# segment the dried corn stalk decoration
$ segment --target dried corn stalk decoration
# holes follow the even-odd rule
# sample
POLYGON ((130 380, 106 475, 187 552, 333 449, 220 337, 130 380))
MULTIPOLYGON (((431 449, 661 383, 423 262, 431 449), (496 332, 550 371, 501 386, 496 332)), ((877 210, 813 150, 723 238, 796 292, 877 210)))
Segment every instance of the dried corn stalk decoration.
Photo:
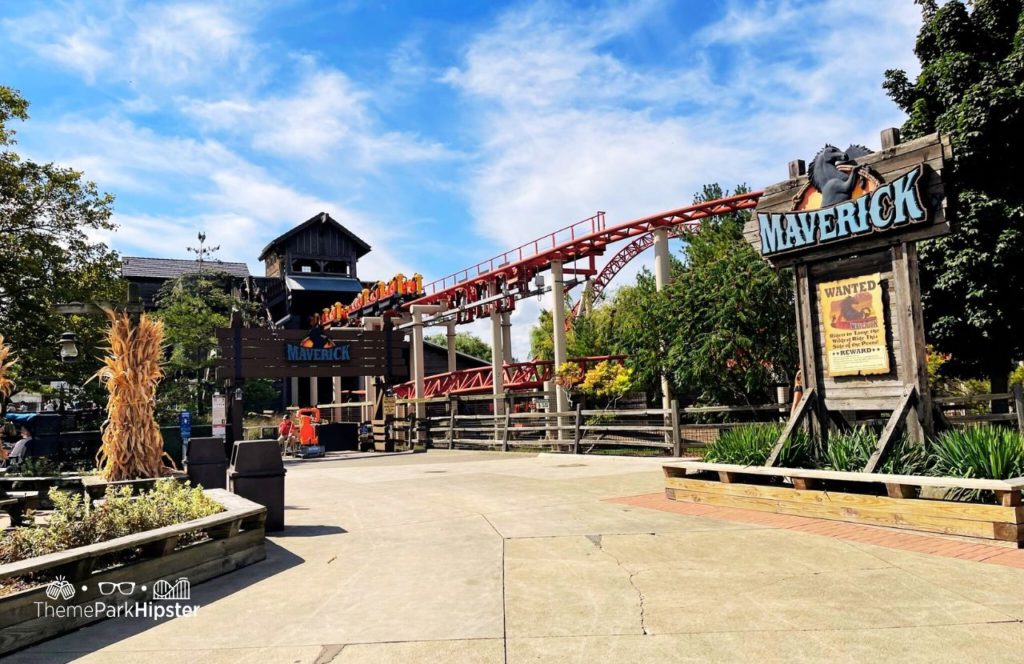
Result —
POLYGON ((107 333, 108 351, 103 360, 104 365, 95 375, 105 386, 108 392, 107 419, 102 428, 102 445, 97 455, 97 466, 108 481, 159 477, 165 468, 165 457, 173 468, 173 460, 164 452, 163 439, 154 417, 156 390, 163 374, 160 362, 163 354, 163 322, 143 314, 135 326, 127 314, 107 311, 112 323, 107 333))
POLYGON ((13 391, 14 383, 10 376, 11 371, 17 360, 11 354, 11 349, 9 345, 5 345, 3 335, 0 335, 0 399, 5 399, 9 397, 13 391))

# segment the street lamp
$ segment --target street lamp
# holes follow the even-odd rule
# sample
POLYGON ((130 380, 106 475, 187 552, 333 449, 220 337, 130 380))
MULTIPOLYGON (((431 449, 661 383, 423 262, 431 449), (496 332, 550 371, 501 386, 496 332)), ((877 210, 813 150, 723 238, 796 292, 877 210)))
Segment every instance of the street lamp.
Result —
POLYGON ((59 345, 59 351, 60 357, 63 362, 73 362, 77 360, 79 353, 77 346, 77 337, 74 332, 67 331, 61 334, 59 345))

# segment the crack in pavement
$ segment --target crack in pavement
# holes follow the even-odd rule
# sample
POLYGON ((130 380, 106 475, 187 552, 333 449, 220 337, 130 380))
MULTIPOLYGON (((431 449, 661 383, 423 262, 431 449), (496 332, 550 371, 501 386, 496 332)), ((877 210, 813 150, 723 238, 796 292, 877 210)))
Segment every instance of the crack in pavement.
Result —
POLYGON ((314 664, 329 664, 334 661, 336 657, 340 654, 345 647, 345 644, 330 644, 326 645, 322 645, 321 650, 314 664))
MULTIPOLYGON (((625 567, 620 560, 603 546, 603 536, 599 534, 597 535, 587 535, 586 538, 590 541, 603 553, 616 562, 617 566, 629 573, 628 580, 629 583, 637 593, 639 606, 639 614, 641 631, 643 635, 650 635, 646 626, 646 608, 645 604, 646 598, 644 594, 636 583, 634 578, 644 570, 640 569, 632 571, 625 567)), ((652 537, 657 535, 651 532, 652 537)))

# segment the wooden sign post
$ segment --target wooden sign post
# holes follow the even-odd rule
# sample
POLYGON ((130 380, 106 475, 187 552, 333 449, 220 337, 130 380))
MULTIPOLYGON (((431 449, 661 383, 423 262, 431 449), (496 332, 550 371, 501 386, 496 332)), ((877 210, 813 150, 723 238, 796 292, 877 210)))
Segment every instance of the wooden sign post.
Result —
POLYGON ((844 411, 884 411, 892 413, 865 471, 873 473, 902 429, 920 443, 932 428, 916 242, 949 232, 943 174, 951 150, 948 138, 935 134, 901 144, 897 129, 885 129, 881 135, 881 150, 876 153, 857 145, 844 150, 827 145, 806 168, 803 161, 790 162, 789 179, 767 188, 745 230, 748 241, 775 267, 793 267, 800 364, 805 392, 766 464, 774 465, 788 437, 807 417, 813 433, 826 442, 830 425, 845 426, 844 411))

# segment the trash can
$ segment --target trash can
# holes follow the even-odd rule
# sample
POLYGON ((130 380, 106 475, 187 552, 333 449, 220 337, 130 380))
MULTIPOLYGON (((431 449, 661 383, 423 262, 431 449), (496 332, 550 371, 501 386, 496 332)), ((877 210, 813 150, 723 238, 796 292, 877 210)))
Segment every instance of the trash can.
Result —
POLYGON ((224 449, 224 440, 219 437, 190 438, 184 461, 186 471, 190 481, 194 485, 209 489, 227 489, 226 473, 228 462, 224 449))
POLYGON ((279 446, 277 440, 254 440, 252 441, 237 441, 234 445, 230 464, 227 473, 229 491, 266 507, 267 513, 265 529, 269 531, 279 531, 284 529, 284 483, 286 470, 284 468, 279 446))

